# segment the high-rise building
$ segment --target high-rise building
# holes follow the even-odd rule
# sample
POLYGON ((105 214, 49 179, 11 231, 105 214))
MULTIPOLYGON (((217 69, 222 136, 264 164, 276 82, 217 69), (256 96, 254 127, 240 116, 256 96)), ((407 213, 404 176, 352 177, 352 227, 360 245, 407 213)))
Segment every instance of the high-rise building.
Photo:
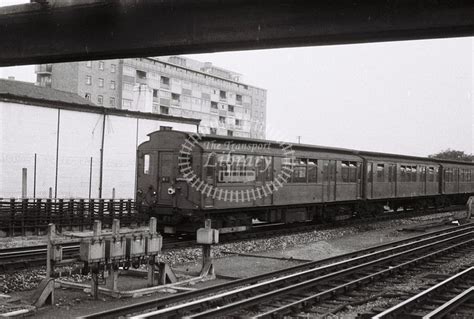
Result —
POLYGON ((154 58, 137 58, 38 65, 36 68, 37 84, 78 94, 101 106, 201 119, 201 133, 257 138, 265 138, 266 108, 266 90, 242 83, 240 74, 215 66, 208 62, 202 62, 177 56, 154 58))

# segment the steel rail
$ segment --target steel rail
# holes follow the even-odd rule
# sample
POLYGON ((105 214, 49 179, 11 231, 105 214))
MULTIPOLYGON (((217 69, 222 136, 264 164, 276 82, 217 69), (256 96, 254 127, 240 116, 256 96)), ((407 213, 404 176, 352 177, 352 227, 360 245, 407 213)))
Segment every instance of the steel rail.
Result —
POLYGON ((447 285, 451 285, 460 280, 462 280, 468 277, 474 276, 474 267, 471 267, 459 273, 458 273, 435 285, 408 299, 374 316, 373 319, 391 318, 395 318, 399 314, 415 306, 421 302, 430 298, 434 294, 446 289, 447 285))
POLYGON ((347 289, 348 287, 368 281, 373 279, 379 277, 383 276, 388 273, 395 272, 396 270, 416 264, 422 261, 436 256, 443 253, 462 246, 474 243, 474 239, 471 239, 464 241, 436 251, 420 257, 415 258, 411 260, 394 266, 390 266, 388 269, 382 270, 377 272, 347 283, 327 290, 305 298, 292 303, 267 312, 254 317, 259 318, 266 317, 272 315, 276 313, 280 313, 284 311, 304 304, 310 301, 338 291, 347 289))
POLYGON ((195 291, 186 292, 163 298, 143 302, 87 315, 81 317, 84 318, 113 318, 152 309, 156 309, 180 302, 201 297, 221 291, 225 291, 239 287, 251 285, 266 280, 284 276, 299 271, 317 268, 328 264, 333 265, 344 260, 355 262, 361 258, 369 258, 369 254, 381 253, 379 254, 387 253, 396 248, 403 250, 410 245, 418 245, 424 241, 436 238, 448 236, 465 232, 470 232, 474 224, 471 223, 453 228, 436 231, 416 236, 411 238, 376 246, 353 252, 317 261, 310 262, 271 272, 218 285, 208 287, 195 291))
POLYGON ((474 296, 474 287, 470 287, 458 295, 439 307, 423 317, 423 319, 429 319, 434 318, 432 319, 442 318, 446 315, 450 313, 461 305, 468 300, 472 299, 474 296))
MULTIPOLYGON (((270 300, 275 300, 276 297, 289 294, 294 292, 298 292, 329 280, 341 277, 374 266, 382 265, 401 257, 404 257, 418 253, 430 248, 435 248, 441 245, 451 243, 456 240, 474 236, 474 231, 466 234, 456 236, 431 243, 397 253, 361 264, 333 272, 301 282, 289 285, 285 284, 283 288, 273 289, 265 293, 260 293, 249 298, 224 305, 194 315, 186 316, 190 318, 215 317, 229 314, 237 310, 241 310, 261 303, 270 300)), ((387 272, 392 272, 402 267, 438 254, 443 251, 451 249, 461 244, 456 244, 421 257, 416 258, 374 273, 319 293, 267 312, 261 315, 263 317, 278 313, 309 301, 337 291, 354 284, 368 280, 372 278, 377 277, 387 272)), ((134 317, 135 318, 161 318, 166 317, 167 313, 182 309, 188 306, 199 304, 239 294, 242 295, 246 292, 250 293, 257 288, 261 288, 262 286, 275 287, 275 283, 282 283, 286 278, 279 279, 263 283, 258 286, 248 287, 214 296, 201 300, 197 300, 187 304, 163 309, 134 317)), ((473 238, 461 242, 462 245, 474 242, 473 238)), ((298 276, 301 274, 295 274, 291 276, 298 276)))

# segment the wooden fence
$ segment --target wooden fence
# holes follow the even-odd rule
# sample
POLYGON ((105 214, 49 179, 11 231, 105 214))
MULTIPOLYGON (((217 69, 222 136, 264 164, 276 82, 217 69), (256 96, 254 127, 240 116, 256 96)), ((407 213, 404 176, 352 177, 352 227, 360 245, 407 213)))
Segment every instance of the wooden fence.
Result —
POLYGON ((94 220, 101 220, 105 227, 111 227, 113 218, 118 218, 123 226, 138 225, 148 222, 149 216, 136 207, 135 202, 130 199, 111 200, 97 199, 71 199, 67 200, 61 199, 0 199, 0 237, 13 236, 41 235, 46 233, 48 223, 54 223, 59 231, 63 230, 84 230, 91 229, 94 220))

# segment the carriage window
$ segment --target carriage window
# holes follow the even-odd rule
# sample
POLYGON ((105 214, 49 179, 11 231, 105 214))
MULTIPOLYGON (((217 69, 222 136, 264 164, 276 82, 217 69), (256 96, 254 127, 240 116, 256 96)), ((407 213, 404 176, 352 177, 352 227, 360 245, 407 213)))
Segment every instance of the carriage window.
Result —
POLYGON ((428 179, 427 177, 428 182, 433 182, 435 181, 435 177, 434 173, 435 175, 434 169, 433 167, 429 167, 428 170, 428 179))
POLYGON ((252 165, 254 164, 250 162, 248 166, 247 164, 245 155, 232 155, 224 154, 222 155, 218 155, 217 159, 218 173, 218 181, 222 183, 240 183, 255 182, 255 169, 252 165))
POLYGON ((377 164, 377 182, 384 182, 384 175, 385 171, 384 168, 385 168, 384 164, 377 164))
POLYGON ((357 162, 347 161, 342 161, 341 164, 341 178, 342 182, 346 182, 355 183, 357 180, 357 162))
POLYGON ((347 161, 342 161, 341 164, 341 176, 342 182, 349 182, 349 162, 347 161))
POLYGON ((401 167, 400 165, 400 178, 401 182, 405 182, 406 180, 406 166, 402 165, 401 167))
POLYGON ((316 183, 317 181, 317 160, 313 159, 308 159, 307 168, 308 179, 308 183, 316 183))
POLYGON ((150 174, 150 156, 149 154, 145 154, 144 157, 144 168, 143 173, 146 175, 150 174))
POLYGON ((356 181, 357 183, 357 162, 349 162, 349 182, 355 183, 356 181))
POLYGON ((247 156, 246 161, 246 162, 256 170, 257 180, 260 181, 271 181, 272 179, 272 157, 270 156, 255 156, 255 160, 253 156, 247 156))
POLYGON ((211 153, 204 155, 205 164, 204 165, 206 168, 206 175, 208 179, 214 179, 215 169, 216 165, 215 160, 215 154, 211 153))
POLYGON ((448 168, 446 169, 445 170, 445 181, 448 182, 452 182, 453 180, 453 176, 452 169, 448 168))
POLYGON ((416 182, 417 180, 417 175, 418 169, 417 171, 417 166, 412 166, 412 182, 416 182))
POLYGON ((367 179, 368 183, 372 183, 373 181, 373 176, 372 169, 373 163, 368 163, 367 166, 367 179))
POLYGON ((295 183, 306 183, 306 168, 307 160, 305 159, 296 159, 295 166, 293 167, 292 182, 295 183))

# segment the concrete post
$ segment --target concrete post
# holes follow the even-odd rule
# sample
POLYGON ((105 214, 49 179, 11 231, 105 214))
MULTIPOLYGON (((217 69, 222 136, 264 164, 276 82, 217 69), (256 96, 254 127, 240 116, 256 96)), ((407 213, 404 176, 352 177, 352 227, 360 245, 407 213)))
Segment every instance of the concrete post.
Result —
POLYGON ((53 268, 52 261, 52 257, 51 255, 53 247, 53 242, 55 235, 55 225, 51 223, 51 224, 48 225, 47 240, 47 260, 46 279, 52 278, 51 277, 53 268))
POLYGON ((27 198, 27 168, 22 168, 22 198, 27 198))
POLYGON ((93 263, 91 269, 92 280, 91 283, 91 294, 93 297, 93 298, 97 300, 98 299, 99 283, 99 277, 98 279, 99 271, 99 267, 98 263, 93 263))
POLYGON ((154 235, 157 234, 157 219, 155 217, 151 217, 150 219, 149 226, 150 234, 154 235))
POLYGON ((112 233, 114 236, 119 235, 120 227, 120 220, 118 219, 114 219, 112 225, 112 233))
POLYGON ((93 235, 95 239, 98 239, 100 237, 101 233, 101 221, 99 220, 94 220, 93 229, 93 235))

